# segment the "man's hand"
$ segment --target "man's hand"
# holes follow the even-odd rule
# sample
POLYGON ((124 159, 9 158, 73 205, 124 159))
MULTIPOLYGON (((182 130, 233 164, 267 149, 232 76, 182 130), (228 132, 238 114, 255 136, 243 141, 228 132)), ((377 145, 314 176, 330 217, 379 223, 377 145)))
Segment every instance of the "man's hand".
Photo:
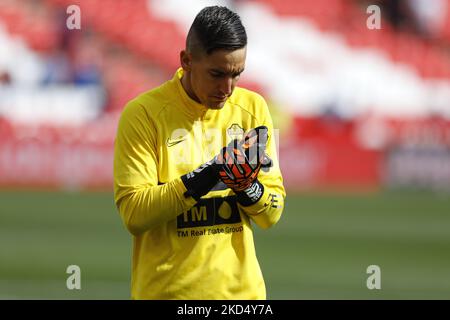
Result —
POLYGON ((191 196, 198 201, 202 196, 206 194, 216 185, 219 180, 219 173, 220 166, 215 162, 216 157, 211 160, 205 163, 198 168, 180 177, 181 178, 187 190, 184 195, 187 197, 191 196))
POLYGON ((253 200, 259 200, 254 196, 259 194, 258 190, 263 190, 262 184, 258 189, 254 184, 257 182, 257 177, 261 168, 267 168, 272 165, 272 161, 265 153, 266 146, 268 137, 267 133, 268 129, 264 125, 249 131, 241 141, 233 140, 228 146, 224 147, 218 155, 198 168, 180 177, 181 178, 187 190, 184 195, 187 197, 191 196, 198 201, 202 196, 206 194, 221 180, 237 194, 240 193, 250 195, 253 200))
POLYGON ((268 129, 263 125, 249 131, 241 141, 234 140, 226 147, 222 150, 217 159, 218 163, 222 164, 219 173, 220 179, 230 188, 236 192, 244 191, 250 187, 256 179, 261 168, 271 166, 272 161, 265 153, 268 137, 268 129))

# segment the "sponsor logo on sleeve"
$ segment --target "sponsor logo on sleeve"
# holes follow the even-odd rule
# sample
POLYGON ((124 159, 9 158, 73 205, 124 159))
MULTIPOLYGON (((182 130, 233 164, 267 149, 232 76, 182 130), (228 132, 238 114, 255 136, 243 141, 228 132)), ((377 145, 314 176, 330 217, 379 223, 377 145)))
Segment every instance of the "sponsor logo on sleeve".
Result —
POLYGON ((281 204, 279 202, 280 195, 276 194, 274 194, 270 193, 268 197, 268 201, 263 205, 266 206, 271 206, 273 208, 281 208, 281 204))

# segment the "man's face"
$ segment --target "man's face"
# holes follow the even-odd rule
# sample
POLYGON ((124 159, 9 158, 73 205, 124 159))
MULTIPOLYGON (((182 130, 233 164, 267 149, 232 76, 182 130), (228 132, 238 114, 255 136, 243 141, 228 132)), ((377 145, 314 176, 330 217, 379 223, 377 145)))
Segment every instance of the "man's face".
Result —
POLYGON ((196 101, 211 109, 221 109, 224 105, 226 101, 231 95, 236 85, 239 78, 245 67, 246 53, 246 47, 232 51, 217 50, 208 55, 205 53, 194 58, 190 55, 185 53, 189 65, 183 62, 183 67, 186 73, 187 79, 190 82, 188 90, 188 94, 196 101))

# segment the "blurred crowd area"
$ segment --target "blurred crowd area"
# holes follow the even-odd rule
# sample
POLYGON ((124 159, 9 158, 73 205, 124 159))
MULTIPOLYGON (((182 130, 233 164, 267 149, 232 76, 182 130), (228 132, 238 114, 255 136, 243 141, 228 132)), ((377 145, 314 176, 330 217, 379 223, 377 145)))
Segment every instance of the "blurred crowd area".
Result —
POLYGON ((185 36, 197 12, 207 5, 226 5, 240 14, 249 34, 247 66, 239 85, 260 92, 267 100, 279 133, 279 157, 287 188, 293 191, 309 189, 346 188, 354 190, 372 190, 382 188, 414 188, 450 191, 450 0, 284 0, 225 0, 221 1, 167 0, 0 0, 0 187, 111 188, 113 147, 117 121, 127 101, 171 78, 179 64, 179 51, 183 49, 185 36), (372 4, 381 9, 381 29, 367 28, 367 20, 372 13, 366 10, 372 4), (80 29, 69 29, 67 21, 74 18, 71 4, 80 8, 80 29))
POLYGON ((383 11, 387 12, 386 17, 395 29, 413 33, 423 38, 434 42, 438 45, 445 45, 448 50, 450 35, 448 16, 448 8, 449 4, 447 0, 428 1, 426 0, 378 0, 374 1, 366 1, 364 2, 380 5, 383 11))

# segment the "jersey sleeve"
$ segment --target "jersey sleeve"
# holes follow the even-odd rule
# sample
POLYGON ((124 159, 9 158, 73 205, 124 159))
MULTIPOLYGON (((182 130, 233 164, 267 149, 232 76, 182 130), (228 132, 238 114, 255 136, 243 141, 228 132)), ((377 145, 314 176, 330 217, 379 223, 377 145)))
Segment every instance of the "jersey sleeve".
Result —
POLYGON ((187 190, 180 178, 175 179, 164 184, 158 186, 157 159, 157 139, 155 123, 152 118, 138 101, 132 100, 126 106, 120 118, 117 131, 114 153, 114 199, 119 212, 125 225, 131 233, 135 235, 172 220, 178 215, 195 205, 195 200, 190 197, 186 199, 183 194, 187 190))
POLYGON ((269 135, 266 150, 267 155, 272 159, 273 165, 268 172, 261 170, 258 176, 258 180, 264 187, 264 193, 258 202, 249 206, 245 206, 239 205, 240 209, 246 214, 259 226, 265 229, 277 223, 281 216, 284 208, 284 202, 286 194, 283 184, 283 180, 280 168, 277 153, 277 144, 278 132, 274 130, 271 116, 267 104, 263 98, 259 95, 258 104, 258 108, 259 114, 257 114, 257 126, 262 125, 267 126, 269 135))

